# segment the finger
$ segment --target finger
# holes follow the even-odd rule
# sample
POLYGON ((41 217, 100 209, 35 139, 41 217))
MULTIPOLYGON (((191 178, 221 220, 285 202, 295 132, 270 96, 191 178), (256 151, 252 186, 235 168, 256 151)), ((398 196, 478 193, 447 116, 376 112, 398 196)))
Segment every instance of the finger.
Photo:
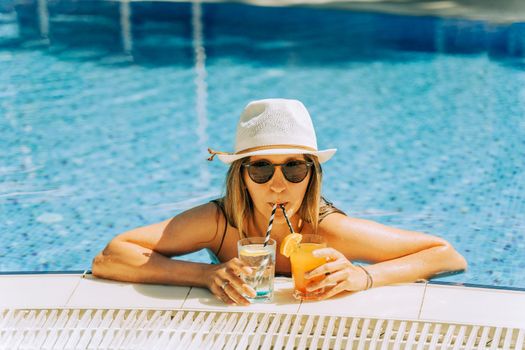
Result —
POLYGON ((324 293, 319 294, 312 298, 311 299, 311 300, 318 301, 327 299, 341 292, 346 290, 346 282, 341 282, 332 288, 328 290, 324 293))
POLYGON ((227 269, 225 279, 227 279, 231 283, 240 287, 241 285, 245 283, 243 279, 241 277, 242 275, 237 274, 235 270, 231 269, 227 269))
POLYGON ((338 271, 332 274, 328 275, 323 279, 317 282, 307 285, 306 289, 310 292, 314 291, 321 288, 326 287, 333 285, 335 285, 341 282, 345 282, 348 278, 349 274, 348 270, 344 270, 338 271))
POLYGON ((235 303, 226 293, 220 286, 215 286, 210 289, 215 296, 226 304, 230 305, 234 305, 235 303))
POLYGON ((323 248, 317 249, 312 251, 312 255, 315 257, 319 258, 323 257, 328 259, 326 260, 336 260, 342 258, 344 258, 344 255, 335 249, 331 248, 327 247, 329 248, 323 248))
POLYGON ((227 269, 221 276, 216 276, 214 283, 221 292, 226 294, 230 300, 231 299, 236 302, 238 302, 231 297, 230 293, 226 292, 227 286, 237 291, 236 295, 237 294, 242 295, 243 290, 247 296, 252 297, 256 297, 256 291, 249 286, 239 277, 231 273, 231 269, 229 274, 227 269))
POLYGON ((250 267, 244 262, 237 258, 234 258, 230 260, 228 268, 234 270, 235 274, 239 275, 242 273, 248 274, 252 274, 254 270, 250 267))
POLYGON ((235 304, 235 300, 233 300, 225 290, 227 286, 231 283, 228 278, 222 277, 217 275, 214 279, 213 283, 210 289, 213 293, 221 299, 221 300, 230 305, 234 305, 235 304))
POLYGON ((344 258, 345 259, 340 259, 332 262, 326 263, 320 266, 313 270, 312 270, 305 274, 305 279, 310 279, 315 277, 324 275, 338 271, 346 267, 348 263, 348 261, 344 258))
POLYGON ((243 294, 249 297, 254 298, 258 295, 257 294, 256 290, 247 284, 243 284, 242 286, 242 290, 243 294))
POLYGON ((243 305, 249 305, 250 303, 247 299, 242 296, 231 284, 227 284, 223 289, 229 298, 233 300, 236 304, 243 305))
POLYGON ((335 295, 346 290, 346 281, 344 281, 339 283, 335 286, 319 297, 323 298, 321 299, 326 299, 330 298, 335 295))
POLYGON ((234 274, 232 270, 231 270, 227 277, 227 279, 234 288, 242 294, 243 293, 248 296, 250 297, 254 297, 257 295, 255 290, 250 286, 246 284, 244 280, 235 274, 234 274))

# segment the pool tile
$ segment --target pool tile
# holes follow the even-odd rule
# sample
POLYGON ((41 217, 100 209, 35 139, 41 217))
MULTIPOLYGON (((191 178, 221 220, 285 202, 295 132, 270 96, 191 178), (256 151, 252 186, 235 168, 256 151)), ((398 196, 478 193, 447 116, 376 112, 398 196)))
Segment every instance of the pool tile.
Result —
POLYGON ((123 308, 170 309, 179 309, 182 305, 190 289, 189 287, 169 286, 162 285, 142 284, 120 282, 96 278, 91 275, 85 275, 67 304, 68 308, 106 308, 110 309, 123 308))
POLYGON ((309 314, 339 316, 356 317, 384 318, 417 319, 423 298, 425 285, 420 283, 402 284, 375 288, 365 291, 349 294, 343 294, 324 301, 317 301, 303 302, 300 307, 299 314, 309 314))
POLYGON ((182 309, 191 310, 208 310, 212 311, 245 312, 263 312, 286 313, 296 313, 299 308, 300 302, 296 300, 292 297, 293 284, 290 278, 277 278, 275 280, 274 300, 270 303, 255 303, 248 306, 230 306, 217 299, 211 292, 204 288, 193 288, 187 298, 182 309))
POLYGON ((35 309, 58 308, 65 306, 73 292, 82 279, 81 275, 61 274, 56 275, 42 274, 25 274, 21 275, 4 275, 0 276, 0 308, 14 308, 35 309))
POLYGON ((488 289, 482 288, 428 285, 423 304, 421 314, 421 319, 435 321, 451 321, 461 323, 508 327, 525 328, 525 292, 496 289, 488 289))

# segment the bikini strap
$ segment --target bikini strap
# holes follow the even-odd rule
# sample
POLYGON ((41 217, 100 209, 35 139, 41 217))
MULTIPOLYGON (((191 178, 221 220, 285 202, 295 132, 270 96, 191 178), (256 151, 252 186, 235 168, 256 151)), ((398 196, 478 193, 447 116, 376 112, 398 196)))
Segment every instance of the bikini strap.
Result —
POLYGON ((222 248, 225 238, 227 230, 228 222, 226 215, 225 210, 220 199, 216 199, 211 201, 209 201, 215 204, 220 210, 221 213, 223 214, 225 221, 222 239, 221 238, 221 242, 217 251, 215 254, 218 256, 220 251, 222 248))
POLYGON ((346 213, 334 206, 333 203, 327 200, 323 197, 321 197, 321 202, 319 216, 319 221, 317 222, 321 223, 328 215, 335 213, 339 213, 342 214, 346 216, 346 213))

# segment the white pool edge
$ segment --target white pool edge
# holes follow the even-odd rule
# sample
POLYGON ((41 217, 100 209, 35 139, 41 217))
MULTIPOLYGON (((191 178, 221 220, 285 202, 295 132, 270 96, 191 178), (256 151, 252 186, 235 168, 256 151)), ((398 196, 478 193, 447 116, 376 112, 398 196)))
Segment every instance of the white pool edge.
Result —
POLYGON ((277 278, 275 302, 271 304, 259 304, 246 307, 233 307, 222 304, 205 289, 193 287, 150 285, 118 282, 99 279, 86 272, 81 274, 0 274, 0 310, 13 309, 139 309, 166 310, 201 310, 223 312, 269 312, 369 318, 397 319, 525 329, 525 290, 424 283, 411 283, 377 288, 367 291, 345 295, 325 301, 304 303, 297 302, 291 296, 291 280, 286 278, 277 278))

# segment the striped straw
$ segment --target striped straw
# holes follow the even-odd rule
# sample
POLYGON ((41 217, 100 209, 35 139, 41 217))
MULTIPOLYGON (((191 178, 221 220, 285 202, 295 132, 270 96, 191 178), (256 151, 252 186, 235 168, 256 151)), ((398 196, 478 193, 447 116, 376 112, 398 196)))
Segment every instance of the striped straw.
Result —
POLYGON ((264 242, 264 245, 265 247, 268 243, 270 238, 270 234, 272 229, 274 218, 277 206, 277 204, 274 204, 269 221, 268 225, 264 242))
POLYGON ((290 221, 286 213, 284 205, 281 204, 280 206, 282 210, 288 226, 289 227, 290 233, 294 233, 294 231, 290 221))

